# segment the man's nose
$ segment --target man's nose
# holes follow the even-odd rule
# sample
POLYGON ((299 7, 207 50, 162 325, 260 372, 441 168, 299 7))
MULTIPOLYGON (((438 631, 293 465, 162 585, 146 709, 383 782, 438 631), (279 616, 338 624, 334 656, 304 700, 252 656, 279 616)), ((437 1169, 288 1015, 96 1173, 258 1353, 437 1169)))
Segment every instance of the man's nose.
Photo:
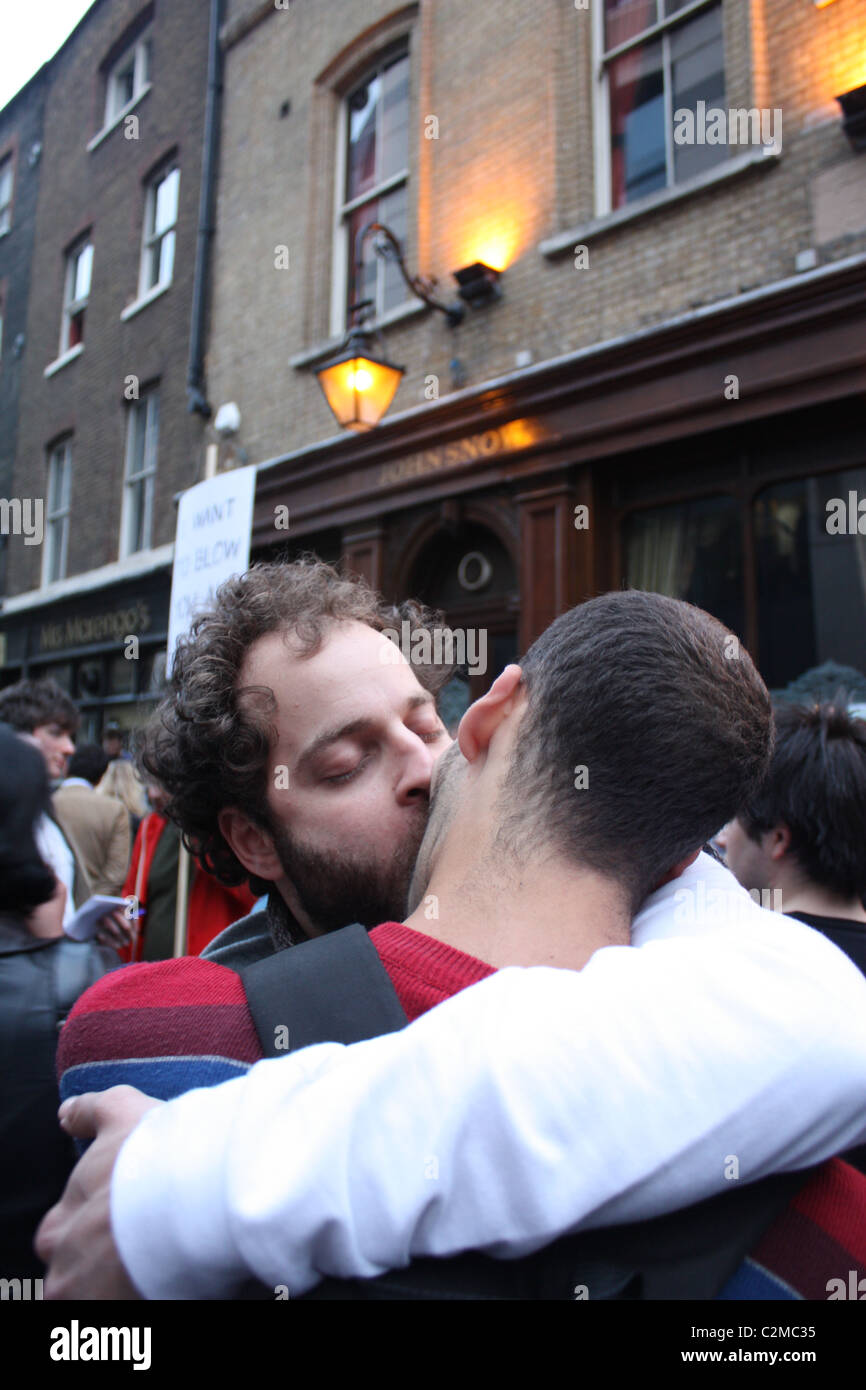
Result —
POLYGON ((726 852, 728 847, 727 844, 727 839, 728 825, 726 824, 716 835, 714 838, 714 842, 716 846, 726 852))
POLYGON ((61 750, 64 755, 68 757, 72 755, 75 751, 75 745, 69 736, 65 735, 61 743, 61 750))
POLYGON ((432 772, 440 750, 435 746, 425 743, 418 735, 407 731, 406 739, 401 749, 401 763, 396 790, 397 801, 401 804, 407 804, 420 799, 428 799, 432 772))

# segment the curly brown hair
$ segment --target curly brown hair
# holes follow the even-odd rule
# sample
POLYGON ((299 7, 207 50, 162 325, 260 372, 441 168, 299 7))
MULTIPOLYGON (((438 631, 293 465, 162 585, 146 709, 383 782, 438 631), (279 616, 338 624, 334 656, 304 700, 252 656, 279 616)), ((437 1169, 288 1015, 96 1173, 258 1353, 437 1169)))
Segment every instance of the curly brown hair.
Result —
MULTIPOLYGON (((212 607, 194 619, 189 636, 181 639, 175 652, 169 691, 144 733, 138 758, 147 775, 169 794, 165 812, 179 825, 186 847, 209 871, 226 884, 237 885, 248 880, 254 893, 266 893, 272 885, 248 873, 225 840, 217 824, 220 810, 235 806, 262 828, 270 829, 265 783, 269 753, 278 735, 273 719, 277 701, 267 687, 238 689, 238 676, 249 650, 261 637, 276 631, 292 634, 304 659, 318 652, 331 625, 349 620, 366 624, 378 631, 399 628, 406 619, 412 631, 442 622, 441 617, 413 602, 390 606, 362 578, 346 577, 311 554, 290 563, 261 563, 220 585, 212 607)), ((420 683, 435 695, 452 675, 453 667, 442 664, 413 667, 420 683)))

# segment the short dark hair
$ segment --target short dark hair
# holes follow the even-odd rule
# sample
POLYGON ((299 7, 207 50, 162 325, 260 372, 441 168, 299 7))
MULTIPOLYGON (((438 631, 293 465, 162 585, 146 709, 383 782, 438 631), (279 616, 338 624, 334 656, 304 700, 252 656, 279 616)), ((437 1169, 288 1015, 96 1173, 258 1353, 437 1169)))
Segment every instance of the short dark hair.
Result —
POLYGON ((532 646, 521 664, 528 700, 502 793, 502 833, 518 854, 535 853, 542 838, 560 852, 623 884, 633 912, 666 874, 728 821, 765 776, 772 747, 772 707, 767 689, 740 641, 707 613, 684 602, 653 593, 630 590, 607 594, 578 606, 555 620, 532 646))
POLYGON ((0 718, 17 731, 31 733, 39 726, 55 723, 72 736, 77 730, 80 722, 79 712, 71 699, 52 678, 38 679, 25 679, 0 691, 0 718))
MULTIPOLYGON (((248 873, 221 834, 217 816, 224 807, 236 806, 254 822, 270 830, 265 781, 270 748, 276 736, 273 697, 259 689, 242 699, 237 680, 248 651, 257 640, 273 631, 291 633, 305 658, 316 654, 334 623, 356 621, 380 631, 399 628, 408 619, 411 632, 441 619, 418 604, 389 605, 362 579, 346 576, 309 554, 291 563, 262 563, 220 585, 210 608, 193 622, 189 636, 180 640, 174 656, 169 692, 145 731, 139 754, 146 780, 154 780, 168 793, 167 814, 180 826, 187 848, 222 881, 233 886, 248 881, 257 893, 267 892, 272 885, 248 873)), ((434 667, 414 666, 419 683, 436 693, 452 674, 453 666, 442 663, 434 667)))
POLYGON ((24 917, 53 896, 56 884, 54 873, 41 859, 35 841, 35 824, 48 809, 50 794, 45 764, 40 751, 6 727, 0 730, 0 909, 24 917))
POLYGON ((81 777, 88 781, 95 786, 102 778, 111 760, 109 756, 99 744, 82 744, 77 746, 75 751, 70 757, 66 773, 66 777, 81 777))
POLYGON ((791 832, 790 848, 808 879, 843 898, 866 897, 866 722, 849 714, 843 691, 834 700, 811 705, 781 704, 776 707, 777 742, 766 780, 738 812, 743 829, 754 840, 781 823, 791 832))

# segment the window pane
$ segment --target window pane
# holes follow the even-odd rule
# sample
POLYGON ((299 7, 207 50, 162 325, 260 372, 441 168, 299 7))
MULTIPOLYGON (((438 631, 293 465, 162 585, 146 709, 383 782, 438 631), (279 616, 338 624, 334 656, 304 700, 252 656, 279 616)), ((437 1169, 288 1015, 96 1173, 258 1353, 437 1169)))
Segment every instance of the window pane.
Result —
POLYGON ((174 169, 156 185, 153 232, 158 235, 174 225, 177 217, 177 208, 179 181, 179 169, 174 169))
POLYGON ((131 409, 129 431, 129 439, 127 463, 127 477, 133 477, 140 474, 145 468, 146 417, 145 402, 140 402, 131 409))
POLYGON ((760 669, 770 688, 781 688, 811 667, 829 661, 866 670, 866 518, 862 535, 859 530, 858 500, 866 499, 866 468, 779 484, 761 491, 754 505, 757 571, 760 669))
POLYGON ((605 0, 604 8, 605 26, 605 49, 610 49, 641 33, 647 28, 656 23, 659 19, 657 0, 605 0))
POLYGON ((129 512, 129 552, 136 552, 143 548, 142 536, 143 518, 143 482, 139 481, 130 485, 129 512))
POLYGON ((145 465, 149 471, 155 471, 157 460, 159 413, 159 403, 158 394, 153 390, 146 399, 146 442, 145 465))
MULTIPOLYGON (((398 240, 405 257, 408 223, 408 199, 406 186, 402 185, 381 200, 382 220, 394 233, 398 240)), ((390 309, 404 302, 409 293, 396 261, 390 260, 380 261, 379 273, 383 280, 382 295, 382 311, 386 312, 390 309)))
POLYGON ((666 17, 671 15, 682 9, 687 5, 692 3, 692 0, 664 0, 664 13, 666 17))
POLYGON ((710 612, 732 632, 742 637, 745 625, 740 514, 734 498, 720 496, 695 500, 634 513, 625 523, 626 581, 629 587, 646 590, 685 600, 710 612))
POLYGON ((85 310, 83 309, 70 316, 69 323, 68 340, 66 346, 67 350, 80 344, 83 343, 84 333, 85 310))
MULTIPOLYGON (((705 101, 707 109, 724 109, 725 89, 721 7, 717 6, 672 32, 670 42, 672 82, 672 106, 676 128, 678 112, 688 110, 696 112, 698 100, 705 101)), ((681 145, 674 142, 674 179, 678 182, 691 177, 725 160, 731 152, 727 144, 696 143, 681 145)))
POLYGON ((175 243, 175 232, 172 230, 163 237, 159 247, 158 270, 158 283, 163 284, 170 282, 172 277, 175 243))
POLYGON ((0 165, 0 207, 10 203, 12 191, 12 164, 11 157, 7 157, 0 165))
POLYGON ((614 208, 666 186, 666 168, 662 50, 661 41, 655 41, 616 59, 609 67, 610 95, 612 195, 614 208))
POLYGON ((379 179, 383 181, 400 172, 408 166, 409 150, 409 61, 407 56, 390 65, 383 76, 382 117, 382 146, 379 179))
POLYGON ((371 245, 373 239, 372 235, 366 239, 363 252, 364 258, 363 275, 360 283, 356 284, 356 272, 355 259, 357 239, 360 232, 368 223, 379 220, 379 201, 374 199, 358 208, 349 216, 348 250, 349 262, 347 307, 366 299, 376 300, 377 265, 377 257, 371 245))
POLYGON ((157 241, 148 248, 145 254, 146 275, 145 282, 145 289, 151 289, 159 283, 159 277, 162 242, 157 241))
POLYGON ((115 81, 115 89, 118 109, 131 101, 134 94, 134 56, 117 75, 115 81))
POLYGON ((73 276, 72 291, 72 298, 76 301, 87 298, 90 290, 93 253, 92 245, 88 244, 76 253, 73 276))
POLYGON ((60 568, 60 553, 61 533, 58 523, 49 523, 47 539, 48 551, 46 565, 46 582, 51 583, 61 577, 60 568))
POLYGON ((108 688, 107 693, 114 696, 134 693, 135 670, 136 662, 127 658, 121 655, 110 658, 108 664, 108 688))
POLYGON ((60 508, 61 486, 61 470, 60 466, 61 458, 59 450, 51 454, 49 465, 48 498, 48 507, 49 513, 55 513, 60 508))
POLYGON ((377 76, 353 93, 348 102, 349 131, 347 157, 347 201, 351 201, 373 187, 379 180, 377 176, 377 116, 382 87, 381 77, 377 76))

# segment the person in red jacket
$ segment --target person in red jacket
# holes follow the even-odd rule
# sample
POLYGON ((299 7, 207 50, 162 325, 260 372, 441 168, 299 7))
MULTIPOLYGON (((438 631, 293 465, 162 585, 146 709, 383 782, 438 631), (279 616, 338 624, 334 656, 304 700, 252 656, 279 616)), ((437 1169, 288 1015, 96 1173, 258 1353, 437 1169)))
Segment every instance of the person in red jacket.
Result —
MULTIPOLYGON (((148 797, 154 809, 141 823, 134 844, 129 868, 122 892, 125 897, 135 897, 139 902, 138 934, 133 946, 121 953, 121 959, 152 961, 167 959, 173 956, 179 861, 180 833, 177 827, 161 814, 166 798, 161 788, 152 783, 147 786, 148 797)), ((248 886, 227 887, 194 860, 190 863, 190 881, 187 917, 188 930, 185 955, 198 955, 219 932, 251 911, 256 899, 248 886)))

